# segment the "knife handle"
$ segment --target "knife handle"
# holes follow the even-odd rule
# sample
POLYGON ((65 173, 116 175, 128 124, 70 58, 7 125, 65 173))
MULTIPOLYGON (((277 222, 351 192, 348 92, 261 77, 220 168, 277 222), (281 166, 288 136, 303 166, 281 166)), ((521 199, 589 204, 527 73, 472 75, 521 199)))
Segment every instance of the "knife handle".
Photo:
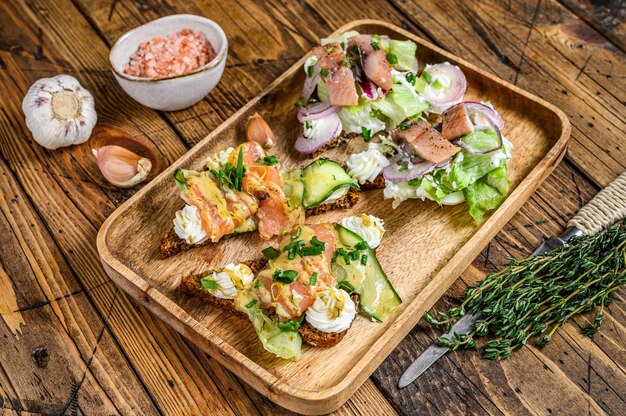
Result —
POLYGON ((568 222, 568 227, 575 227, 579 229, 586 235, 592 235, 626 217, 626 170, 605 187, 568 222))

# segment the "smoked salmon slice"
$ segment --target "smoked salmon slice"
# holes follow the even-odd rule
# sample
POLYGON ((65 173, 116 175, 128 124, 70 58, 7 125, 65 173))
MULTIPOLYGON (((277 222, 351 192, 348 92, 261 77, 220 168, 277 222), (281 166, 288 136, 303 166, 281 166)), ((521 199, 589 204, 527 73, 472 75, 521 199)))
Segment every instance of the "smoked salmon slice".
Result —
POLYGON ((369 79, 379 87, 385 90, 389 90, 393 84, 391 72, 392 66, 389 62, 385 51, 380 47, 375 39, 368 35, 359 35, 349 39, 348 44, 351 52, 357 52, 352 49, 357 48, 361 58, 363 70, 368 79, 369 79))
POLYGON ((469 117, 465 104, 461 103, 446 110, 442 115, 442 135, 449 140, 455 140, 472 132, 473 130, 473 126, 469 117))
POLYGON ((454 145, 449 141, 438 131, 427 122, 423 120, 419 120, 392 130, 392 139, 397 143, 401 145, 405 151, 418 157, 436 163, 441 163, 459 152, 461 148, 454 145))
POLYGON ((344 52, 339 43, 330 43, 330 44, 314 47, 313 52, 318 59, 318 64, 320 68, 320 74, 323 81, 327 87, 331 105, 336 106, 354 106, 358 105, 358 95, 356 89, 354 76, 344 52))

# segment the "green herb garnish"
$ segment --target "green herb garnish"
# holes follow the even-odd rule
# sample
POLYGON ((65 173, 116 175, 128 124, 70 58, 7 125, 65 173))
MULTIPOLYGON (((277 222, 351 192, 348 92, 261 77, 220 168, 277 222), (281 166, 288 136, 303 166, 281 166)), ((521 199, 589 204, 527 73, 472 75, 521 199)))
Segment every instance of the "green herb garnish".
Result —
POLYGON ((312 122, 308 120, 305 123, 306 130, 307 129, 311 129, 312 127, 312 122))
POLYGON ((371 42, 371 44, 372 48, 376 51, 380 50, 380 48, 378 42, 371 42))
POLYGON ((370 112, 370 116, 376 118, 374 117, 378 117, 381 113, 381 110, 379 109, 372 109, 370 112))
POLYGON ((302 230, 301 226, 298 226, 296 229, 296 230, 292 236, 290 237, 291 241, 295 240, 300 237, 302 230))
POLYGON ((362 127, 361 130, 361 135, 363 138, 365 142, 369 142, 371 139, 371 133, 372 135, 371 129, 365 128, 367 127, 362 127))
POLYGON ((345 291, 350 295, 351 295, 356 292, 356 290, 354 286, 349 282, 345 280, 339 281, 336 287, 345 291))
POLYGON ((274 155, 268 155, 261 159, 257 159, 256 163, 264 165, 271 166, 275 165, 279 162, 278 161, 277 157, 274 155))
POLYGON ((435 89, 439 90, 443 88, 443 86, 439 80, 438 79, 434 81, 432 85, 435 89))
POLYGON ((341 60, 340 63, 341 65, 345 67, 350 68, 350 64, 349 62, 345 60, 341 60))
POLYGON ((409 72, 410 73, 407 73, 405 77, 407 81, 408 82, 412 85, 415 85, 416 79, 415 75, 413 73, 409 72))
POLYGON ((322 69, 321 68, 320 73, 323 77, 328 77, 330 73, 327 69, 322 69))
POLYGON ((355 249, 360 250, 364 250, 369 248, 369 246, 367 242, 365 241, 361 241, 355 245, 355 249))
POLYGON ((396 55, 392 53, 388 53, 387 55, 387 59, 390 64, 394 65, 398 64, 398 59, 396 55))
POLYGON ((254 299, 252 300, 244 306, 248 309, 254 306, 257 302, 257 301, 258 300, 254 299))
POLYGON ((242 188, 242 179, 245 173, 245 169, 243 163, 243 148, 240 148, 237 165, 235 168, 228 161, 222 170, 209 169, 216 179, 220 188, 225 189, 235 189, 241 192, 242 188))
POLYGON ((263 286, 263 282, 260 280, 256 280, 253 286, 254 288, 258 288, 262 286, 263 286))
POLYGON ((187 180, 185 176, 185 171, 182 169, 176 169, 174 173, 173 177, 179 189, 182 190, 186 189, 188 187, 187 180))
POLYGON ((427 83, 430 84, 432 83, 432 77, 426 70, 422 71, 422 76, 427 83))
POLYGON ((540 346, 546 345, 558 329, 574 316, 580 313, 595 311, 593 323, 581 331, 589 337, 599 331, 603 318, 604 308, 611 302, 610 295, 626 283, 626 223, 622 223, 591 236, 572 238, 567 245, 541 256, 531 257, 520 261, 512 260, 506 269, 489 275, 483 280, 465 290, 461 296, 461 305, 445 311, 428 312, 425 316, 426 321, 435 327, 449 330, 455 320, 465 315, 468 310, 476 313, 480 311, 482 315, 468 334, 455 334, 452 338, 440 337, 436 343, 454 350, 461 348, 476 348, 475 338, 490 336, 494 338, 487 342, 483 354, 486 359, 495 360, 508 358, 512 351, 528 344, 531 338, 538 337, 537 342, 540 346))
POLYGON ((310 79, 313 75, 314 71, 314 66, 310 66, 308 67, 307 68, 307 75, 310 79))
POLYGON ((206 278, 201 278, 203 279, 200 279, 201 286, 206 289, 217 289, 217 284, 215 280, 206 278))
POLYGON ((317 281, 318 273, 319 272, 314 272, 311 277, 310 282, 310 286, 315 286, 317 281))
POLYGON ((304 99, 303 98, 299 98, 295 103, 294 106, 297 108, 301 107, 304 103, 304 99))
POLYGON ((364 254, 362 255, 360 260, 362 265, 367 265, 368 257, 366 254, 364 254))
POLYGON ((286 283, 290 283, 294 282, 298 275, 298 272, 294 270, 287 270, 283 271, 280 269, 276 269, 273 275, 273 281, 277 282, 286 283))
POLYGON ((407 130, 411 127, 410 124, 406 123, 402 124, 398 127, 401 131, 407 130))
POLYGON ((294 332, 298 330, 300 326, 300 323, 296 320, 292 319, 283 323, 280 323, 276 326, 283 332, 294 332))
POLYGON ((270 260, 272 260, 276 258, 280 255, 280 252, 276 249, 273 247, 270 246, 262 250, 263 255, 270 260))

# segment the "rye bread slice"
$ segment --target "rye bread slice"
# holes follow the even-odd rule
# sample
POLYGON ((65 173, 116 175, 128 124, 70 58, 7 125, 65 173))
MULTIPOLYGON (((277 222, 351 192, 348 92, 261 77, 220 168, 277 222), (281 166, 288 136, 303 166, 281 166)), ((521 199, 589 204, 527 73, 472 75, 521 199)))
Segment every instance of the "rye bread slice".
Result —
MULTIPOLYGON (((184 239, 179 238, 172 226, 164 235, 161 240, 159 251, 162 258, 166 258, 187 250, 193 247, 199 247, 211 244, 213 243, 208 240, 200 244, 187 244, 184 239)), ((341 198, 331 203, 320 205, 311 209, 307 209, 305 213, 307 217, 321 214, 333 210, 345 209, 353 207, 359 201, 359 193, 355 188, 350 188, 349 192, 341 198)), ((224 239, 229 238, 237 234, 229 234, 221 238, 224 239)))
MULTIPOLYGON (((183 277, 179 286, 182 292, 189 296, 199 299, 215 308, 218 308, 231 314, 243 320, 247 320, 247 314, 236 310, 234 300, 217 298, 202 288, 200 281, 202 273, 183 277)), ((334 346, 340 342, 346 334, 347 330, 339 333, 328 333, 318 330, 304 320, 298 331, 305 343, 314 347, 321 348, 328 348, 334 346)), ((266 259, 257 259, 245 263, 255 274, 268 264, 266 259)), ((357 307, 359 299, 357 295, 352 295, 351 298, 357 307)))

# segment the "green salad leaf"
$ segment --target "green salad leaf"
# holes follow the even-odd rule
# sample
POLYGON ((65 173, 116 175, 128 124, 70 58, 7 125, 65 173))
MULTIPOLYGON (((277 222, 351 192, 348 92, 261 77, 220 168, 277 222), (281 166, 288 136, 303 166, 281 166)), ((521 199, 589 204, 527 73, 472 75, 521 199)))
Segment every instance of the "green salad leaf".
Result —
POLYGON ((245 308, 247 314, 255 330, 265 349, 279 357, 285 359, 296 360, 300 357, 302 340, 300 334, 296 331, 282 331, 278 323, 273 320, 262 310, 257 302, 245 308))
POLYGON ((487 175, 466 187, 463 191, 469 212, 475 220, 480 221, 486 212, 499 207, 506 197, 510 185, 510 181, 507 177, 506 173, 507 169, 505 164, 500 167, 489 172, 487 175))
POLYGON ((397 64, 394 65, 395 68, 405 70, 411 70, 414 62, 416 58, 416 51, 417 47, 415 43, 409 40, 404 41, 394 40, 392 39, 390 42, 389 52, 397 57, 397 64))

